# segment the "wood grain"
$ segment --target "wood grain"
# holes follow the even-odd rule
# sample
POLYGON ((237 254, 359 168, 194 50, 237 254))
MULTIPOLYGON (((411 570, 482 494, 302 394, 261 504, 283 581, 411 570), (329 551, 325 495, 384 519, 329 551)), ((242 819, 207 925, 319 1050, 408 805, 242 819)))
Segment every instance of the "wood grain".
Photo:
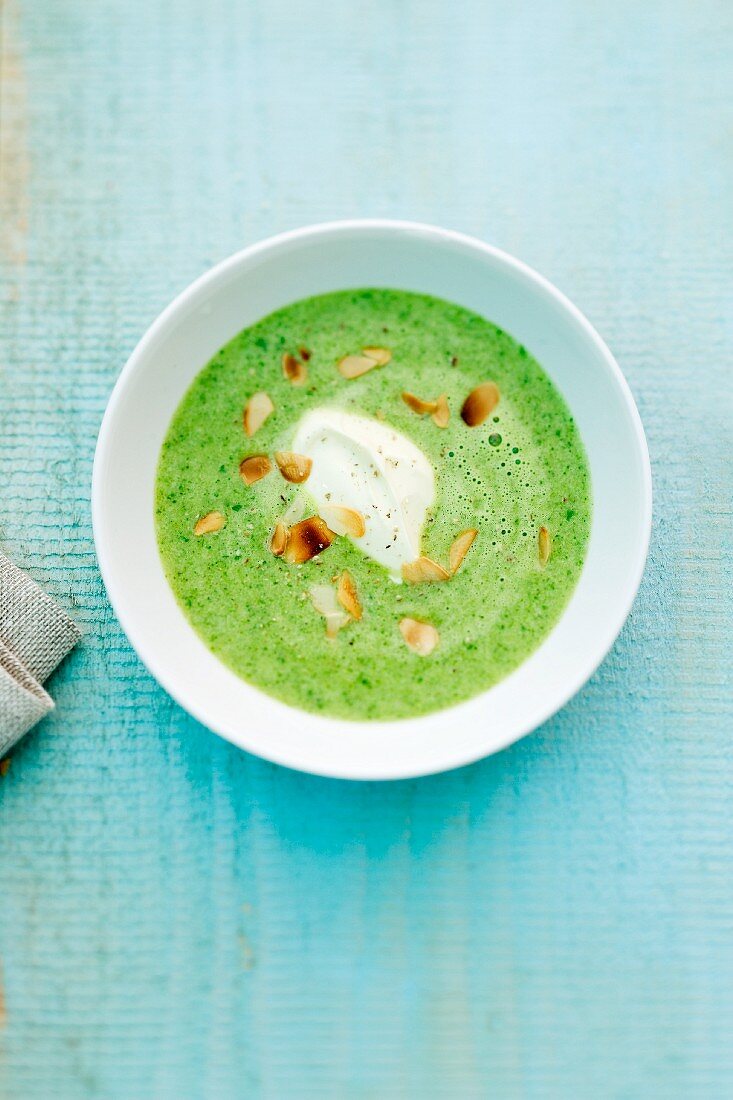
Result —
POLYGON ((2 7, 2 301, 0 305, 0 537, 5 550, 78 617, 86 640, 50 683, 58 711, 22 743, 0 785, 0 951, 6 1020, 0 1031, 0 1099, 306 1097, 715 1098, 733 1094, 733 708, 731 702, 731 206, 732 8, 721 0, 600 4, 360 0, 340 5, 247 0, 4 0, 2 7), (307 778, 252 759, 207 734, 164 695, 134 657, 106 602, 92 547, 88 494, 96 432, 116 374, 144 328, 179 289, 214 261, 271 232, 322 219, 371 214, 423 219, 474 233, 515 253, 549 276, 584 309, 615 351, 638 400, 653 455, 656 522, 650 563, 636 607, 618 643, 586 690, 531 738, 480 765, 424 781, 357 785, 307 778))

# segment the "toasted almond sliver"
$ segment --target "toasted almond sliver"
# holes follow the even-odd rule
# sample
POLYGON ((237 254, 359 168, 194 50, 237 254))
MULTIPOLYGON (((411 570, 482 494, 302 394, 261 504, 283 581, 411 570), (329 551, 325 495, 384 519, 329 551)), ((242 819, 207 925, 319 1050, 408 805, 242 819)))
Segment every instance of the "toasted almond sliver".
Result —
POLYGON ((539 528, 538 537, 538 553, 540 565, 544 568, 549 560, 551 553, 551 538, 548 529, 544 526, 539 528))
POLYGON ((391 361, 392 355, 391 350, 386 348, 374 346, 369 346, 362 349, 363 355, 375 361, 380 366, 385 366, 391 361))
POLYGON ((484 422, 499 402, 500 396, 499 390, 494 382, 486 382, 476 387, 466 398, 461 409, 461 416, 465 423, 470 427, 478 426, 484 422))
POLYGON ((443 428, 447 427, 450 417, 450 411, 446 394, 442 393, 436 400, 436 408, 432 415, 432 420, 439 428, 443 428))
POLYGON ((194 534, 197 536, 218 532, 226 525, 226 517, 220 511, 212 511, 198 519, 194 527, 194 534))
POLYGON ((270 473, 273 468, 269 458, 266 454, 257 454, 245 457, 240 463, 239 472, 243 480, 247 485, 251 485, 258 481, 270 473))
POLYGON ((434 414, 438 407, 437 401, 431 401, 422 399, 411 393, 407 391, 402 393, 402 399, 412 411, 419 415, 434 414))
POLYGON ((282 357, 282 368, 284 377, 290 381, 295 385, 303 385, 307 380, 308 374, 308 370, 305 364, 290 353, 285 352, 282 357))
POLYGON ((248 437, 252 437, 274 410, 274 406, 268 394, 264 392, 257 392, 250 397, 245 406, 243 417, 244 430, 248 437))
POLYGON ((340 604, 349 614, 354 619, 358 621, 362 618, 363 610, 360 602, 355 584, 349 572, 345 570, 340 576, 338 580, 337 591, 337 599, 340 604))
POLYGON ((440 640, 438 631, 433 625, 410 618, 403 618, 399 624, 400 631, 405 642, 410 649, 420 656, 428 656, 436 648, 440 640))
POLYGON ((289 483, 301 484, 309 477, 312 467, 312 459, 304 455, 287 451, 277 451, 274 458, 282 475, 289 483))
POLYGON ((278 521, 274 528, 270 539, 269 548, 273 555, 277 556, 281 556, 284 552, 286 548, 288 540, 288 531, 284 523, 278 521))
POLYGON ((309 594, 314 607, 326 619, 326 637, 333 640, 340 629, 348 624, 352 618, 339 604, 335 589, 329 585, 323 585, 317 584, 310 587, 309 594))
POLYGON ((381 365, 373 358, 365 356, 353 355, 348 355, 339 360, 338 366, 339 371, 344 378, 349 379, 354 379, 381 365))
POLYGON ((401 570, 403 579, 409 583, 415 584, 429 582, 437 582, 444 581, 450 578, 450 573, 441 565, 426 557, 422 556, 412 562, 403 564, 401 570))
POLYGON ((454 574, 458 571, 465 557, 473 543, 478 533, 477 529, 466 529, 458 535, 451 546, 449 554, 449 564, 451 573, 454 574))
POLYGON ((301 358, 304 362, 308 362, 312 356, 312 351, 305 346, 301 346, 298 350, 301 358))
POLYGON ((365 518, 361 512, 345 506, 337 505, 328 505, 321 508, 321 514, 332 531, 341 536, 349 535, 354 538, 360 538, 365 534, 366 530, 365 518))
POLYGON ((287 544, 283 554, 284 560, 291 564, 301 564, 313 558, 330 546, 333 541, 334 535, 320 517, 312 516, 297 523, 291 528, 287 544))

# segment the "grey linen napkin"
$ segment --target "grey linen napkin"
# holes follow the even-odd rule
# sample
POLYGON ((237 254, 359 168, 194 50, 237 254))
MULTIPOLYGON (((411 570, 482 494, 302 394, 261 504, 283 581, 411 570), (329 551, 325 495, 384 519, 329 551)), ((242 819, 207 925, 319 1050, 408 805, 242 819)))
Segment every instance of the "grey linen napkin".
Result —
POLYGON ((0 551, 0 757, 55 705, 41 685, 81 637, 79 630, 64 612, 25 574, 15 566, 0 551))

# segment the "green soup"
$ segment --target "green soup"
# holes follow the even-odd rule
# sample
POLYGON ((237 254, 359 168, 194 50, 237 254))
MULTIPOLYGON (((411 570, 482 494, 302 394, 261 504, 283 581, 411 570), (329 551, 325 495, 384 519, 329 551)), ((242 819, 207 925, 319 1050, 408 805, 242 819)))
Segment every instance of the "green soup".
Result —
POLYGON ((480 693, 510 673, 541 643, 558 619, 581 573, 590 527, 590 477, 582 442, 563 397, 527 350, 490 322, 456 305, 429 297, 384 288, 332 293, 300 301, 270 315, 231 340, 200 372, 178 407, 163 444, 157 478, 155 512, 160 551, 168 579, 185 614, 212 652, 246 681, 288 703, 309 711, 356 720, 405 718, 444 708, 480 693), (437 583, 396 583, 383 567, 360 552, 357 539, 341 537, 305 564, 290 564, 270 551, 271 532, 296 493, 307 493, 309 483, 290 485, 276 469, 250 486, 240 477, 239 464, 246 455, 289 450, 299 418, 317 406, 336 407, 389 424, 414 442, 429 459, 435 472, 436 496, 423 530, 421 553, 447 568, 451 544, 459 533, 471 527, 479 532, 457 573, 437 583), (308 594, 313 584, 330 585, 346 569, 354 581, 364 613, 330 640, 308 594), (486 380, 497 384, 501 399, 483 424, 470 428, 459 415, 467 394, 486 380), (367 345, 390 349, 391 362, 349 381, 340 375, 337 362, 367 345), (429 400, 446 393, 451 417, 444 429, 412 410, 400 397, 404 390, 429 400), (275 409, 251 440, 244 433, 242 417, 245 402, 256 390, 268 393, 275 409), (408 647, 398 624, 406 618, 433 625, 440 641, 427 657, 408 647), (282 355, 308 348, 307 383, 296 386, 283 375, 282 355), (195 536, 196 521, 215 510, 226 520, 222 529, 195 536), (548 532, 552 552, 545 563, 539 546, 548 532))

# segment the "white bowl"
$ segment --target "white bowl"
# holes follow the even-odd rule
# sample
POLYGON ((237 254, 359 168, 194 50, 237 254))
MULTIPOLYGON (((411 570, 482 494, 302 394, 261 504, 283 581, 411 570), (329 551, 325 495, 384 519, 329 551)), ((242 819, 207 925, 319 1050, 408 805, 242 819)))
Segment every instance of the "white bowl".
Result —
POLYGON ((376 220, 320 225, 281 235, 241 251, 212 269, 181 294, 151 326, 125 365, 109 401, 97 443, 92 488, 93 525, 98 558, 110 600, 130 641, 144 663, 166 690, 197 719, 235 744, 272 761, 317 774, 358 779, 402 778, 436 772, 472 762, 514 742, 556 712, 591 676, 618 635, 638 589, 646 557, 651 526, 651 475, 644 432, 631 393, 612 355, 582 314, 544 278, 508 255, 466 236, 424 225, 376 220), (160 447, 174 411, 193 378, 217 350, 242 329, 278 308, 312 294, 370 286, 394 287, 439 296, 480 313, 526 345, 560 389, 571 408, 587 450, 592 476, 593 516, 587 558, 576 589, 562 617, 540 647, 507 678, 479 696, 444 711, 417 718, 390 722, 352 722, 326 718, 291 708, 238 678, 208 650, 180 610, 163 572, 154 530, 153 493, 160 447))

